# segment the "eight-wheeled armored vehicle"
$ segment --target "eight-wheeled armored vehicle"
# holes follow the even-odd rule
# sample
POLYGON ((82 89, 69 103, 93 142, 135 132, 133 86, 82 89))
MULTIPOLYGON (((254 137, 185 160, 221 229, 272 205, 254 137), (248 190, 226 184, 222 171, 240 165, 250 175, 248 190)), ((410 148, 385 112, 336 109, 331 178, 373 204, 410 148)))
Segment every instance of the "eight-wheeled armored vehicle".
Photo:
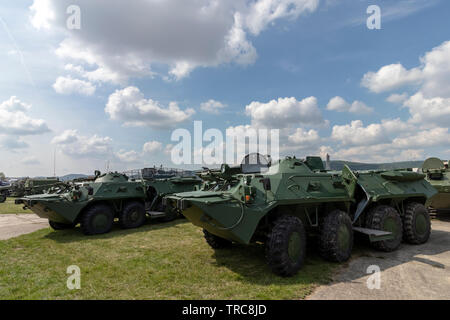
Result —
POLYGON ((188 176, 180 176, 161 179, 156 178, 146 179, 141 176, 133 178, 118 172, 103 174, 96 172, 96 177, 94 181, 83 184, 74 184, 53 193, 28 196, 16 199, 15 204, 22 204, 41 217, 48 219, 51 227, 56 230, 72 228, 79 223, 84 234, 88 235, 99 234, 109 232, 113 224, 113 220, 117 217, 122 228, 136 228, 144 224, 147 215, 167 221, 175 219, 179 213, 173 208, 162 205, 162 198, 167 194, 194 190, 202 181, 196 177, 188 176))
POLYGON ((307 236, 317 237, 321 255, 328 260, 339 262, 349 259, 353 246, 354 232, 365 234, 375 248, 385 251, 397 250, 403 238, 407 243, 420 244, 426 242, 430 234, 430 219, 425 204, 428 199, 436 194, 436 190, 424 179, 426 175, 407 170, 354 172, 348 167, 344 167, 343 171, 325 171, 321 157, 308 157, 303 160, 292 157, 287 157, 272 164, 268 163, 259 155, 252 154, 247 156, 240 166, 233 167, 222 165, 220 174, 215 173, 218 180, 217 188, 169 195, 166 199, 167 205, 178 208, 189 221, 203 229, 207 243, 215 249, 227 247, 233 243, 248 244, 254 242, 265 242, 267 262, 275 273, 284 276, 293 276, 302 266, 304 261, 307 236), (249 164, 251 158, 255 159, 249 164))
POLYGON ((426 178, 430 183, 439 192, 434 196, 427 202, 427 206, 429 207, 430 211, 437 212, 450 212, 450 170, 448 167, 448 162, 446 164, 438 158, 428 158, 422 166, 422 172, 426 174, 426 178))

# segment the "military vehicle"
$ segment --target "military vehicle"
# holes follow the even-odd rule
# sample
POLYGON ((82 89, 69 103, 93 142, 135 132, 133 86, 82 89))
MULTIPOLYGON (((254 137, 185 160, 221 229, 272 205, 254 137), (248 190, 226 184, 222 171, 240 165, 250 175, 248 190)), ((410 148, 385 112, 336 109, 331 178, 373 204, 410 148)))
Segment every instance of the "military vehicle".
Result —
POLYGON ((5 183, 2 181, 0 181, 0 203, 1 203, 5 202, 7 197, 8 197, 10 193, 10 189, 11 187, 9 183, 5 183))
POLYGON ((162 205, 162 198, 169 193, 194 190, 202 181, 196 177, 188 176, 181 176, 161 179, 155 178, 147 179, 140 177, 130 177, 125 174, 114 172, 103 174, 97 171, 95 175, 95 180, 84 184, 73 184, 52 193, 28 196, 16 199, 15 204, 23 204, 24 208, 28 208, 41 217, 48 219, 51 227, 56 230, 73 228, 80 222, 83 234, 89 235, 106 233, 111 230, 114 219, 117 217, 122 228, 136 228, 144 224, 147 215, 153 218, 159 218, 164 221, 174 220, 179 214, 174 208, 162 205))
POLYGON ((408 170, 353 172, 349 167, 344 167, 343 171, 325 171, 321 157, 308 157, 303 160, 291 156, 271 164, 261 156, 252 154, 247 156, 240 166, 233 167, 222 165, 217 188, 169 195, 165 201, 168 205, 178 208, 189 221, 203 229, 206 241, 214 249, 229 247, 232 243, 249 244, 253 242, 265 242, 266 259, 273 272, 282 276, 294 276, 304 264, 307 235, 314 237, 318 240, 320 254, 329 261, 343 262, 350 258, 355 231, 364 234, 375 248, 385 251, 392 251, 398 248, 403 238, 407 243, 420 244, 426 242, 430 234, 430 221, 429 214, 424 204, 437 191, 424 179, 425 175, 408 170))
POLYGON ((426 160, 422 166, 422 172, 426 174, 426 178, 430 183, 438 192, 438 194, 432 197, 427 203, 430 211, 435 212, 450 212, 450 170, 448 167, 448 162, 446 164, 439 159, 434 157, 426 160))

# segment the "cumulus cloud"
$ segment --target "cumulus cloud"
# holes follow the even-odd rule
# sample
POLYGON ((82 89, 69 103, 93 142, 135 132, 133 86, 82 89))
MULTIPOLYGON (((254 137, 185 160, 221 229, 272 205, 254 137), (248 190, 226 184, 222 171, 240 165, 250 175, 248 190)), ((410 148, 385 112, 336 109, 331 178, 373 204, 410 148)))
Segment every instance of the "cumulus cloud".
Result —
POLYGON ((30 117, 26 113, 32 106, 22 102, 14 96, 0 104, 0 134, 3 134, 19 136, 43 134, 50 131, 45 121, 41 119, 35 119, 30 117))
POLYGON ((94 94, 97 88, 91 83, 87 81, 76 79, 70 77, 61 77, 63 76, 57 78, 56 82, 53 85, 54 90, 58 93, 67 95, 74 94, 79 94, 87 96, 90 96, 94 94))
POLYGON ((375 123, 365 126, 361 120, 356 120, 346 125, 337 125, 333 126, 331 138, 343 146, 361 146, 373 144, 378 144, 390 141, 394 135, 404 132, 407 132, 414 129, 414 127, 398 119, 392 120, 384 120, 380 123, 375 123))
POLYGON ((418 68, 414 68, 410 70, 406 70, 401 64, 391 64, 381 68, 376 72, 369 72, 365 74, 362 80, 361 84, 373 92, 377 93, 394 90, 405 85, 416 84, 420 83, 423 77, 421 70, 418 68))
POLYGON ((190 119, 195 112, 193 109, 189 108, 185 110, 180 109, 176 102, 170 102, 168 107, 164 107, 158 102, 151 99, 145 99, 143 95, 137 87, 128 87, 121 90, 117 90, 109 96, 108 102, 105 108, 105 111, 111 119, 123 122, 125 126, 146 126, 160 129, 174 127, 190 119))
POLYGON ((257 57, 256 50, 248 39, 247 33, 256 36, 280 19, 295 20, 302 14, 317 10, 319 0, 234 0, 226 1, 204 0, 188 1, 184 0, 148 1, 129 0, 125 2, 121 0, 78 0, 76 4, 82 8, 82 29, 72 33, 65 28, 67 16, 66 8, 74 2, 70 0, 35 0, 30 8, 32 25, 38 29, 57 29, 67 35, 56 52, 60 57, 91 68, 90 79, 116 82, 125 81, 130 77, 152 75, 151 67, 154 63, 168 65, 168 74, 175 79, 186 77, 194 68, 215 66, 225 63, 234 63, 245 65, 253 63, 257 57))
POLYGON ((421 66, 407 70, 400 64, 389 65, 383 67, 376 73, 370 72, 365 75, 362 80, 362 85, 377 93, 381 92, 388 91, 408 85, 415 84, 418 90, 408 98, 407 93, 399 94, 392 94, 387 100, 393 103, 403 103, 404 107, 408 108, 411 115, 410 122, 430 126, 447 126, 450 121, 450 41, 446 41, 425 54, 420 60, 421 66))
POLYGON ((216 114, 216 115, 220 114, 221 110, 227 107, 226 105, 218 101, 211 99, 207 101, 202 103, 201 102, 200 109, 204 111, 211 114, 216 114))
POLYGON ((373 108, 369 107, 364 103, 360 101, 357 101, 357 100, 350 104, 346 100, 339 96, 336 96, 330 100, 327 106, 327 110, 335 111, 340 112, 346 112, 358 114, 367 114, 373 112, 373 108))
POLYGON ((54 137, 50 143, 63 145, 67 144, 70 144, 78 141, 79 137, 77 130, 72 130, 70 129, 65 131, 59 135, 54 137))
POLYGON ((305 130, 301 128, 297 128, 295 132, 291 135, 288 138, 288 140, 296 145, 296 147, 301 146, 308 146, 316 144, 321 140, 317 131, 312 129, 308 131, 305 130))
POLYGON ((407 93, 404 93, 400 94, 392 94, 385 100, 391 103, 398 104, 404 103, 408 98, 408 94, 407 93))
POLYGON ((150 142, 146 142, 143 147, 143 152, 146 153, 152 153, 163 150, 162 149, 162 143, 158 141, 148 141, 150 142))
POLYGON ((118 152, 115 153, 115 155, 119 161, 126 163, 135 163, 140 161, 141 154, 133 150, 127 151, 122 149, 118 152))
POLYGON ((52 143, 58 145, 60 150, 67 155, 77 158, 104 158, 112 155, 112 139, 109 137, 103 137, 96 135, 90 136, 83 136, 78 134, 77 130, 66 130, 61 134, 57 136, 52 139, 52 143))
POLYGON ((295 97, 289 98, 278 98, 278 100, 272 100, 266 103, 259 102, 255 101, 246 106, 246 114, 251 117, 252 125, 256 127, 277 128, 283 128, 290 127, 301 124, 306 125, 322 125, 325 123, 315 97, 309 97, 299 101, 295 97))

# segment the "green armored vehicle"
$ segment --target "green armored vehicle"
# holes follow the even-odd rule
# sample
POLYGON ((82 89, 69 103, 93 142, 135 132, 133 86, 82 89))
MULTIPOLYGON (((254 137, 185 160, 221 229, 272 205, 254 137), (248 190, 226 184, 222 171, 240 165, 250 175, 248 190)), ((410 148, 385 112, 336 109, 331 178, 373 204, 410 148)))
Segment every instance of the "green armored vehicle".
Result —
POLYGON ((221 168, 221 174, 216 176, 219 181, 216 188, 171 195, 165 198, 168 205, 177 207, 193 224, 203 228, 207 243, 215 249, 230 246, 233 242, 244 244, 255 242, 265 243, 267 261, 274 273, 284 276, 291 276, 297 273, 304 263, 307 236, 317 237, 321 255, 328 260, 339 262, 346 261, 350 257, 353 245, 353 233, 358 232, 366 235, 375 248, 385 251, 392 251, 397 249, 403 239, 409 243, 420 244, 428 240, 430 233, 430 224, 429 213, 424 205, 427 199, 436 194, 435 189, 424 179, 425 175, 407 170, 355 172, 346 166, 342 172, 324 170, 323 161, 318 157, 308 157, 304 160, 288 157, 271 165, 267 164, 261 156, 253 154, 247 156, 242 165, 234 168, 224 164, 221 168))
POLYGON ((448 167, 448 163, 446 164, 438 158, 428 158, 422 166, 422 172, 427 176, 426 178, 430 183, 438 192, 438 194, 432 197, 427 203, 427 205, 431 211, 438 212, 450 212, 450 170, 448 167))
POLYGON ((150 179, 142 178, 142 174, 139 178, 131 178, 124 174, 114 173, 101 174, 97 170, 95 180, 87 183, 69 185, 58 192, 38 195, 27 196, 16 200, 15 204, 22 204, 41 217, 48 219, 51 227, 56 230, 72 228, 79 223, 84 234, 89 235, 106 233, 111 230, 114 219, 117 217, 122 228, 136 228, 144 224, 147 215, 154 218, 160 218, 165 221, 173 220, 178 216, 178 212, 173 208, 162 205, 162 198, 167 194, 194 190, 202 181, 195 177, 175 177, 160 179, 154 177, 150 179))
POLYGON ((10 184, 6 183, 3 183, 1 180, 0 182, 0 203, 1 203, 5 202, 7 198, 10 194, 10 188, 11 188, 10 184))

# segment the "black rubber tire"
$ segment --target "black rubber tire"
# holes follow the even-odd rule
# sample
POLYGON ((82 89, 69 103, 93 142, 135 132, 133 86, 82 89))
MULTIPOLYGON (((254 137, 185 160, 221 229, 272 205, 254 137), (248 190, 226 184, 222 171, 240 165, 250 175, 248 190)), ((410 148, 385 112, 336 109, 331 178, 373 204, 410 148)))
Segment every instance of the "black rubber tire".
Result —
POLYGON ((293 276, 300 270, 304 263, 306 254, 306 233, 302 222, 298 217, 286 215, 280 217, 275 221, 265 244, 266 258, 268 264, 275 274, 285 277, 293 276), (297 233, 299 240, 299 249, 297 253, 297 257, 291 258, 289 255, 289 245, 291 237, 294 233, 297 233))
POLYGON ((382 251, 388 252, 395 251, 401 245, 403 231, 402 220, 399 214, 396 209, 390 206, 384 205, 378 205, 370 210, 366 218, 366 227, 372 229, 387 231, 383 227, 386 219, 393 219, 396 225, 397 233, 396 237, 391 240, 387 240, 372 242, 371 245, 376 249, 382 251))
POLYGON ((0 195, 0 203, 4 203, 6 201, 7 197, 5 195, 1 194, 0 195))
POLYGON ((175 209, 169 210, 171 209, 166 209, 170 211, 165 213, 167 214, 165 216, 160 218, 162 222, 169 222, 174 220, 178 218, 179 214, 178 213, 175 209))
POLYGON ((413 244, 422 244, 427 242, 430 236, 431 232, 431 222, 428 210, 426 209, 424 205, 416 202, 409 202, 405 207, 405 214, 403 217, 403 240, 408 243, 413 244), (425 220, 424 221, 426 224, 424 229, 422 233, 416 228, 417 224, 416 224, 418 216, 422 216, 425 220))
POLYGON ((222 249, 229 248, 232 246, 232 242, 226 239, 217 236, 211 233, 204 229, 203 228, 204 237, 206 241, 209 245, 211 247, 214 249, 222 249))
POLYGON ((142 226, 146 220, 146 213, 144 204, 140 202, 136 201, 132 201, 125 204, 123 209, 119 216, 119 222, 121 227, 125 229, 137 228, 142 226))
POLYGON ((334 210, 325 215, 322 220, 320 225, 319 248, 320 255, 326 260, 334 262, 342 262, 347 261, 350 257, 352 252, 354 240, 353 233, 352 222, 348 214, 340 210, 334 210), (347 235, 340 233, 343 227, 348 236, 345 248, 339 244, 346 238, 341 239, 347 235))
POLYGON ((111 230, 113 223, 114 217, 113 210, 108 205, 100 204, 96 204, 86 210, 83 215, 81 221, 81 226, 82 232, 86 235, 91 235, 107 233, 111 230), (99 216, 104 216, 106 220, 104 226, 98 226, 94 225, 94 219, 99 216))
POLYGON ((61 223, 49 220, 49 224, 52 229, 57 230, 62 230, 73 229, 75 226, 75 224, 69 224, 61 223))

